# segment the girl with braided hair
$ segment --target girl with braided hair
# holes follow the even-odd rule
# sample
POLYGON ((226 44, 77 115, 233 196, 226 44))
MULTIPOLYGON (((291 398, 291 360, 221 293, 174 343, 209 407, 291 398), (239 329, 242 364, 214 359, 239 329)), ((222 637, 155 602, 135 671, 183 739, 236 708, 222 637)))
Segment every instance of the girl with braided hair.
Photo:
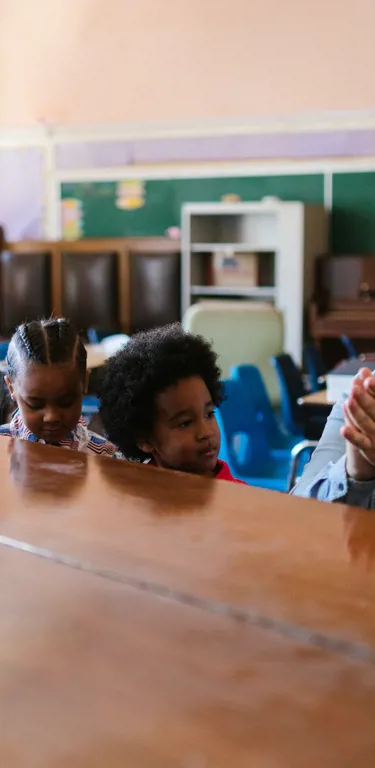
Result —
POLYGON ((60 318, 54 318, 47 320, 38 320, 20 325, 12 337, 7 354, 7 374, 5 378, 11 397, 15 404, 16 410, 10 422, 0 427, 0 435, 49 444, 93 454, 120 457, 114 445, 89 430, 81 415, 83 394, 87 391, 88 378, 86 350, 79 336, 67 320, 60 318))

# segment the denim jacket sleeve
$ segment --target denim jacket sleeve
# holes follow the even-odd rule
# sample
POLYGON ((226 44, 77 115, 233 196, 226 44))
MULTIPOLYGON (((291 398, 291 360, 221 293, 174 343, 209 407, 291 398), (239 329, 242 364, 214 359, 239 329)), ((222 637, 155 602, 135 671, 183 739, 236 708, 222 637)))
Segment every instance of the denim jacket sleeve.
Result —
POLYGON ((302 476, 292 491, 294 495, 302 497, 313 498, 329 502, 339 501, 346 504, 369 508, 375 508, 375 480, 367 481, 358 481, 348 478, 346 471, 345 446, 345 440, 340 433, 340 428, 344 423, 344 417, 342 405, 343 399, 333 407, 318 445, 304 471, 302 476))

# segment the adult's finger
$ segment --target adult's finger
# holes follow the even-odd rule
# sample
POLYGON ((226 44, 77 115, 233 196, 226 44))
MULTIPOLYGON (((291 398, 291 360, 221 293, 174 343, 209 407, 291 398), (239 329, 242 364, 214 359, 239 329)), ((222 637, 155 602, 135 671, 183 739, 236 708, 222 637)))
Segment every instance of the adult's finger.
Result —
POLYGON ((368 436, 351 425, 346 425, 342 426, 340 431, 343 437, 354 446, 360 450, 365 451, 369 451, 373 450, 372 442, 368 436))
POLYGON ((375 376, 371 374, 371 375, 362 380, 363 382, 363 388, 373 397, 375 397, 375 376))
POLYGON ((361 407, 355 400, 351 401, 349 399, 347 406, 347 418, 351 424, 364 433, 372 440, 375 449, 375 420, 365 411, 361 407))
POLYGON ((354 406, 353 405, 354 403, 367 414, 368 417, 373 421, 375 426, 375 398, 359 383, 354 383, 350 394, 347 401, 351 411, 353 411, 354 406))
POLYGON ((363 381, 372 376, 372 372, 369 368, 365 368, 365 367, 360 369, 357 375, 357 380, 359 379, 363 381))
POLYGON ((345 422, 347 425, 351 425, 358 429, 359 429, 359 426, 350 410, 348 400, 346 400, 343 405, 343 410, 345 422))
MULTIPOLYGON (((371 419, 363 412, 355 407, 351 411, 349 400, 344 402, 343 407, 345 426, 350 427, 350 435, 353 436, 353 431, 360 433, 366 437, 366 446, 375 452, 375 425, 371 419)), ((362 447, 363 441, 360 441, 358 447, 362 447)), ((353 444, 357 445, 351 438, 350 440, 353 444)), ((340 432, 345 436, 346 436, 341 429, 340 432)))

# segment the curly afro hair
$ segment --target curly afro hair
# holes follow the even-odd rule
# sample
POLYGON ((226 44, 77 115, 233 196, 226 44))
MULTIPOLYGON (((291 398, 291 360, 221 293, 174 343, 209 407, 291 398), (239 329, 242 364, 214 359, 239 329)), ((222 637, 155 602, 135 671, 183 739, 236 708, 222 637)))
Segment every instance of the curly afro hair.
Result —
POLYGON ((223 393, 221 381, 221 371, 217 363, 217 356, 212 347, 203 337, 184 331, 178 323, 134 335, 130 340, 105 366, 100 389, 101 405, 100 413, 109 438, 120 450, 128 460, 143 461, 149 456, 138 448, 137 442, 150 436, 153 430, 157 395, 184 379, 196 376, 203 378, 215 406, 219 406, 223 399, 223 393))

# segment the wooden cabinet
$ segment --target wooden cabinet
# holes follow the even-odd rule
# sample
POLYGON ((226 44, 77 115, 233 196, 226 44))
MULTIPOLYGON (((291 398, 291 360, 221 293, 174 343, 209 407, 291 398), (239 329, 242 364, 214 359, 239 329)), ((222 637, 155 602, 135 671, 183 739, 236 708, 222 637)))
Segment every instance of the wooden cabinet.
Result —
POLYGON ((131 332, 133 332, 174 322, 180 319, 180 254, 161 252, 157 254, 141 252, 136 254, 131 253, 130 264, 130 293, 132 298, 131 303, 131 332), (135 301, 135 297, 139 298, 135 301))
POLYGON ((129 333, 180 319, 180 243, 164 238, 83 239, 75 242, 58 241, 35 241, 11 243, 4 243, 0 263, 0 331, 2 335, 9 335, 15 326, 24 320, 53 314, 68 317, 77 328, 84 331, 89 327, 104 331, 118 331, 129 333))
POLYGON ((111 331, 118 327, 118 302, 116 253, 112 251, 95 253, 95 252, 65 252, 61 253, 61 301, 62 315, 70 319, 76 327, 104 329, 111 331))
POLYGON ((355 339, 363 340, 368 339, 373 347, 375 338, 375 255, 343 256, 330 255, 320 258, 316 263, 314 296, 310 306, 310 333, 312 337, 318 344, 324 339, 332 339, 345 335, 355 339))
POLYGON ((6 336, 12 333, 13 329, 27 318, 48 317, 51 313, 52 306, 51 285, 51 260, 49 251, 44 249, 33 253, 32 258, 27 251, 15 253, 7 250, 2 252, 0 258, 0 325, 1 333, 6 336))

